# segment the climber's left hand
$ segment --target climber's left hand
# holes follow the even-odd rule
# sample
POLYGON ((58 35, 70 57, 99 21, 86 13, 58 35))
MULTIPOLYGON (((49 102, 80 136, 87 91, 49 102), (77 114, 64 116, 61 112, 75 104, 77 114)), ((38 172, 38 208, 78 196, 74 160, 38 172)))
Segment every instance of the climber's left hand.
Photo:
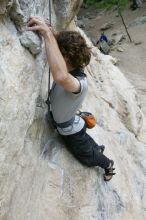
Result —
POLYGON ((47 20, 45 20, 41 18, 34 16, 30 17, 30 18, 28 22, 28 26, 27 30, 32 31, 37 31, 45 38, 49 32, 50 35, 51 34, 53 30, 52 29, 51 25, 49 25, 49 21, 47 20))

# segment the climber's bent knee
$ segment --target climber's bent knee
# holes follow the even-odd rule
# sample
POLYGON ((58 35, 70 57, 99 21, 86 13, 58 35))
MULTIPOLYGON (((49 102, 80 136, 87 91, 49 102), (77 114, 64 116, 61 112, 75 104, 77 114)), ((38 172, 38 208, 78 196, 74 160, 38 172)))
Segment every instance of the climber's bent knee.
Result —
MULTIPOLYGON (((104 169, 108 167, 110 162, 110 161, 107 157, 103 155, 103 151, 101 151, 101 146, 97 146, 99 145, 93 140, 93 138, 86 133, 86 129, 85 126, 82 130, 77 133, 70 135, 66 136, 62 136, 65 143, 65 144, 70 152, 83 164, 89 167, 98 166, 99 166, 104 169)), ((103 150, 103 147, 102 148, 103 150)))

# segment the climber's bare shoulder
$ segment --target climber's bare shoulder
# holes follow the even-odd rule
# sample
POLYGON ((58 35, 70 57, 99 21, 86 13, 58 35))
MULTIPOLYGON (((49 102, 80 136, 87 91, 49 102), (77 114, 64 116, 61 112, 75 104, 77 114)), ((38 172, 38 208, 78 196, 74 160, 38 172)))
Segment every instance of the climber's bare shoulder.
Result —
POLYGON ((57 82, 56 83, 60 84, 65 90, 70 92, 77 93, 80 91, 80 83, 78 79, 73 76, 69 73, 68 73, 64 75, 66 76, 57 82))

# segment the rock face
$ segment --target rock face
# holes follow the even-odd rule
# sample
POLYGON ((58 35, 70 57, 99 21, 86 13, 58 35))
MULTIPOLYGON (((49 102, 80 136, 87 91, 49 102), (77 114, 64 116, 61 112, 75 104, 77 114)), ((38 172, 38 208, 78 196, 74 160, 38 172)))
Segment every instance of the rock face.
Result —
POLYGON ((138 25, 146 23, 146 16, 141 16, 143 17, 139 17, 132 22, 129 26, 129 27, 138 25))
POLYGON ((12 6, 14 2, 13 0, 1 0, 0 3, 1 3, 0 7, 1 5, 0 10, 0 15, 5 15, 9 10, 12 6))
POLYGON ((56 17, 57 15, 56 25, 58 29, 64 29, 68 27, 75 16, 79 10, 80 7, 83 1, 84 0, 72 0, 74 1, 66 0, 61 1, 55 0, 54 1, 54 6, 56 17))
MULTIPOLYGON (((32 55, 28 49, 22 46, 19 39, 22 35, 21 30, 25 27, 25 23, 30 14, 38 14, 48 18, 48 1, 44 0, 39 1, 30 1, 26 0, 18 1, 1 1, 0 8, 0 81, 0 198, 0 220, 47 220, 45 219, 64 220, 142 220, 146 219, 146 161, 145 157, 146 153, 146 138, 145 117, 141 111, 141 107, 134 88, 125 78, 118 68, 113 65, 114 60, 112 57, 103 55, 95 48, 92 45, 84 34, 83 34, 92 48, 92 57, 90 65, 86 69, 89 82, 89 91, 88 96, 82 107, 83 110, 91 111, 96 114, 97 120, 97 125, 95 129, 88 131, 98 143, 106 146, 106 155, 114 159, 117 174, 110 183, 105 183, 102 178, 103 170, 92 168, 87 168, 78 163, 70 154, 66 149, 56 133, 46 124, 45 118, 46 108, 48 69, 46 63, 46 59, 43 45, 37 56, 32 55), (11 12, 12 8, 19 9, 21 16, 19 15, 18 10, 11 12)), ((71 24, 73 16, 77 13, 80 2, 75 0, 62 0, 58 1, 53 1, 52 10, 53 22, 62 29, 71 24)))
POLYGON ((20 40, 21 44, 25 47, 28 48, 29 51, 34 55, 36 55, 40 53, 41 51, 41 40, 38 35, 32 32, 26 31, 21 35, 20 40))
POLYGON ((100 30, 104 31, 113 27, 114 23, 107 23, 103 25, 100 29, 100 30))

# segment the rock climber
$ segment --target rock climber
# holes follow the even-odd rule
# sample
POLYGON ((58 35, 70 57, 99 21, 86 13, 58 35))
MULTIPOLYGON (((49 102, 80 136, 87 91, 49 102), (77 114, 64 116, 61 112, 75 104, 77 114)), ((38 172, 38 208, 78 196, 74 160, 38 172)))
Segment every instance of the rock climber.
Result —
POLYGON ((102 32, 100 37, 99 40, 98 39, 96 45, 98 45, 98 47, 102 53, 106 54, 105 55, 109 54, 110 50, 109 44, 108 43, 108 39, 104 32, 102 32))
POLYGON ((99 40, 101 43, 103 41, 108 42, 108 38, 107 37, 104 33, 103 31, 102 33, 99 40))
POLYGON ((57 130, 62 137, 68 150, 83 164, 89 167, 95 166, 99 166, 105 170, 104 179, 105 181, 109 181, 115 173, 113 172, 114 168, 113 169, 114 162, 103 154, 104 149, 103 145, 99 146, 86 132, 86 128, 84 120, 76 114, 84 99, 87 93, 87 79, 86 75, 83 70, 85 66, 87 66, 90 60, 91 54, 90 48, 86 44, 85 40, 78 32, 72 31, 62 31, 56 34, 54 34, 52 27, 46 24, 45 20, 34 16, 29 19, 28 24, 28 30, 38 32, 44 38, 46 51, 48 62, 52 75, 54 82, 52 86, 50 97, 51 102, 51 106, 53 118, 57 126, 57 130))

